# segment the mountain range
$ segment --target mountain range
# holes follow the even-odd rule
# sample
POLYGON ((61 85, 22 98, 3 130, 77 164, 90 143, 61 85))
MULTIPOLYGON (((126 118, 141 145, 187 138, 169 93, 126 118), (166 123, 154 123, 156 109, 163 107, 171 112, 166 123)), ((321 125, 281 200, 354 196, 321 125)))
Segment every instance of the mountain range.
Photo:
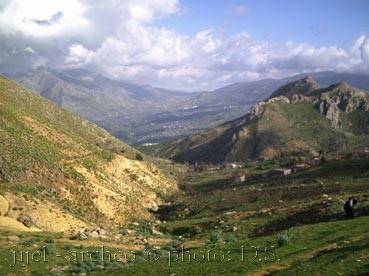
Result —
POLYGON ((340 82, 323 88, 312 77, 308 76, 285 84, 272 93, 269 97, 253 106, 249 113, 234 120, 230 121, 208 131, 167 142, 147 149, 151 154, 164 156, 182 162, 194 163, 199 162, 218 164, 228 161, 236 161, 243 162, 253 159, 280 159, 302 161, 323 155, 327 158, 335 157, 339 154, 363 153, 369 146, 368 138, 369 130, 369 94, 365 91, 351 86, 346 82, 340 82))
MULTIPOLYGON (((79 69, 60 71, 44 67, 39 67, 23 75, 13 76, 18 82, 62 107, 79 115, 99 125, 121 140, 131 144, 138 144, 162 142, 178 137, 200 132, 211 128, 244 115, 256 103, 268 97, 280 86, 288 82, 302 78, 305 74, 295 76, 282 79, 265 79, 256 81, 235 83, 213 91, 193 92, 177 91, 133 84, 117 80, 113 80, 85 70, 79 69)), ((369 89, 369 79, 367 75, 329 72, 319 72, 310 75, 320 84, 324 86, 344 80, 361 89, 369 89)))

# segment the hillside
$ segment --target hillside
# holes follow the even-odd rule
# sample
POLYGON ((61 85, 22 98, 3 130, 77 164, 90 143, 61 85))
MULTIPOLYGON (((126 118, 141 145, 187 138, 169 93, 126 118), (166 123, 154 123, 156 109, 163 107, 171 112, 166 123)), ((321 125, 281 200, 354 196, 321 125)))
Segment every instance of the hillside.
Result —
POLYGON ((200 172, 191 172, 184 180, 183 193, 178 194, 175 204, 163 206, 156 214, 162 223, 156 226, 162 236, 150 235, 141 224, 140 234, 144 234, 148 243, 139 245, 126 236, 120 241, 111 242, 98 240, 72 241, 64 239, 59 234, 27 232, 13 233, 5 232, 0 227, 0 270, 3 275, 45 275, 54 274, 69 275, 73 274, 102 275, 293 275, 367 275, 369 267, 367 230, 369 226, 369 184, 368 179, 369 159, 336 161, 325 163, 321 166, 302 171, 283 177, 267 177, 265 172, 279 165, 270 161, 249 162, 244 168, 232 169, 207 170, 200 172), (23 251, 47 247, 48 262, 35 262, 31 259, 29 266, 19 260, 13 267, 10 252, 16 248, 23 251), (101 252, 101 246, 104 246, 106 254, 118 252, 128 252, 128 259, 108 260, 101 261, 99 253, 92 261, 88 258, 82 259, 80 252, 101 252), (351 195, 359 198, 359 204, 355 208, 355 219, 346 220, 342 205, 351 195), (250 178, 244 183, 234 182, 234 176, 244 172, 250 178), (164 242, 157 244, 151 243, 161 237, 164 242), (72 252, 77 252, 77 258, 70 261, 72 252), (52 258, 56 254, 59 254, 65 258, 52 258), (206 259, 202 259, 205 253, 206 259))
POLYGON ((37 95, 28 91, 14 82, 0 76, 0 223, 0 227, 6 226, 35 231, 70 232, 75 229, 98 225, 108 227, 114 227, 138 220, 152 218, 149 209, 154 209, 176 190, 176 182, 162 172, 145 156, 113 137, 106 131, 66 111, 37 95))
POLYGON ((221 163, 225 161, 244 161, 257 158, 270 159, 287 159, 308 160, 323 154, 327 156, 337 156, 337 154, 358 153, 363 152, 369 145, 367 141, 369 113, 369 97, 367 93, 361 90, 350 86, 346 83, 339 83, 322 89, 311 77, 307 77, 282 86, 276 90, 268 100, 256 104, 247 115, 203 133, 179 139, 149 148, 148 152, 154 155, 161 155, 182 162, 186 161, 190 162, 221 163))
MULTIPOLYGON (((256 81, 235 83, 212 91, 194 92, 185 92, 162 89, 148 86, 137 85, 107 78, 81 69, 59 71, 43 67, 38 67, 27 74, 14 77, 18 82, 63 107, 97 124, 124 141, 133 144, 140 144, 166 141, 175 137, 196 133, 215 127, 220 124, 237 118, 245 114, 254 104, 267 98, 279 87, 291 81, 300 79, 306 75, 299 75, 281 79, 265 79, 256 81)), ((346 81, 362 89, 369 89, 369 83, 367 75, 328 72, 312 73, 312 77, 321 85, 326 86, 341 81, 346 81)))
MULTIPOLYGON (((368 270, 368 242, 365 234, 369 224, 368 216, 368 159, 329 161, 318 166, 283 177, 269 177, 267 172, 280 166, 279 162, 265 161, 248 162, 243 168, 208 170, 198 172, 188 171, 180 186, 183 190, 178 194, 174 182, 152 164, 160 164, 159 160, 152 160, 111 136, 107 132, 1 77, 0 82, 0 166, 1 170, 0 195, 0 272, 5 275, 92 274, 96 275, 155 274, 200 275, 204 274, 253 275, 325 274, 364 275, 368 270), (32 258, 29 265, 20 260, 12 267, 12 253, 15 247, 23 252, 47 252, 48 262, 37 262, 32 258), (175 257, 182 247, 186 255, 201 256, 205 251, 216 254, 226 252, 227 261, 182 260, 175 257), (128 259, 111 260, 89 259, 88 252, 101 252, 102 246, 106 253, 128 252, 128 259), (354 220, 344 220, 343 202, 353 195, 359 199, 354 220), (55 232, 74 233, 75 229, 99 229, 87 232, 89 237, 78 236, 77 241, 55 232), (247 181, 240 184, 235 176, 247 174, 247 181), (169 196, 171 203, 156 207, 169 196), (76 252, 76 260, 70 261, 72 252, 76 252), (259 259, 255 259, 257 247, 259 259), (151 221, 137 222, 147 218, 151 221), (157 210, 149 214, 148 209, 157 210), (117 227, 119 231, 108 231, 117 227)), ((329 87, 310 90, 288 98, 282 95, 255 106, 248 115, 201 134, 203 141, 222 136, 234 128, 245 131, 252 129, 257 136, 264 130, 290 130, 282 133, 292 142, 308 135, 315 137, 318 130, 330 131, 310 140, 324 143, 332 136, 344 133, 351 139, 366 139, 351 145, 358 145, 360 151, 367 143, 367 94, 343 82, 329 87), (283 123, 294 123, 295 129, 283 123)), ((190 136, 191 141, 196 148, 197 136, 190 136)), ((311 81, 305 78, 298 85, 311 81)), ((269 134, 260 141, 269 141, 269 134)), ((311 148, 316 144, 305 143, 311 148)))

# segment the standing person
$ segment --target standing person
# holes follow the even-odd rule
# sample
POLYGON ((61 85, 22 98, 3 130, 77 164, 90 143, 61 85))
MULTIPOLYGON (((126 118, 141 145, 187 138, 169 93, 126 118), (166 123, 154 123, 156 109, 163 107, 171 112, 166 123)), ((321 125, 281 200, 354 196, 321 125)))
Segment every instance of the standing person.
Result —
POLYGON ((346 219, 353 219, 354 217, 353 206, 357 204, 357 199, 353 197, 351 197, 345 202, 344 207, 344 208, 346 215, 346 219))

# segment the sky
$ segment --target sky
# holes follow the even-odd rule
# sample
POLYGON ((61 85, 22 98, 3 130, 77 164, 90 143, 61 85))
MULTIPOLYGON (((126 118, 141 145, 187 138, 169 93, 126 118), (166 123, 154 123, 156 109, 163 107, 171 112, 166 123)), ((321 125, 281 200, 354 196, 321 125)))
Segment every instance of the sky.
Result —
POLYGON ((278 78, 300 73, 333 70, 331 71, 369 74, 369 0, 327 0, 323 1, 263 0, 201 0, 57 0, 0 0, 0 73, 17 74, 39 66, 48 66, 56 69, 83 68, 113 78, 135 83, 188 91, 201 90, 211 90, 234 82, 255 80, 265 78, 278 78))

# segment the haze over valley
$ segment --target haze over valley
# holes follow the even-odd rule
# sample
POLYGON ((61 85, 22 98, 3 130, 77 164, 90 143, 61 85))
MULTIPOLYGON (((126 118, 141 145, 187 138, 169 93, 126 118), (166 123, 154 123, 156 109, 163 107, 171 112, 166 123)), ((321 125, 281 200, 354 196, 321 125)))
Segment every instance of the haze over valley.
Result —
POLYGON ((81 69, 59 71, 44 67, 39 67, 25 74, 14 77, 21 84, 36 92, 40 95, 73 112, 97 124, 125 142, 133 144, 158 143, 181 136, 202 131, 244 115, 254 104, 267 98, 280 86, 290 81, 299 79, 307 75, 311 75, 324 87, 341 81, 345 81, 361 89, 369 89, 368 75, 344 73, 326 72, 296 75, 282 79, 268 79, 250 82, 243 82, 231 84, 213 91, 193 92, 188 92, 164 89, 134 84, 127 82, 109 79, 100 75, 81 69))

